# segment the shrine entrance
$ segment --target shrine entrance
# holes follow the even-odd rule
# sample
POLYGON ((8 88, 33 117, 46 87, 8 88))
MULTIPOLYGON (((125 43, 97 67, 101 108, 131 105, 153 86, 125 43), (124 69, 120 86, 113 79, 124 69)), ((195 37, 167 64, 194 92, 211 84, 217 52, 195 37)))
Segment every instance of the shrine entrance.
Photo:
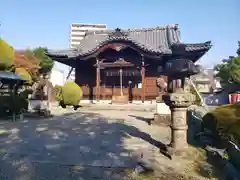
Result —
MULTIPOLYGON (((142 75, 141 70, 135 67, 132 63, 128 62, 121 58, 112 63, 106 62, 102 62, 98 64, 100 71, 101 72, 96 74, 100 74, 100 86, 100 95, 101 93, 100 99, 105 99, 112 100, 113 104, 115 102, 119 102, 126 103, 131 102, 133 99, 133 91, 137 89, 139 84, 142 82, 142 75)), ((98 77, 95 79, 99 79, 98 77)))

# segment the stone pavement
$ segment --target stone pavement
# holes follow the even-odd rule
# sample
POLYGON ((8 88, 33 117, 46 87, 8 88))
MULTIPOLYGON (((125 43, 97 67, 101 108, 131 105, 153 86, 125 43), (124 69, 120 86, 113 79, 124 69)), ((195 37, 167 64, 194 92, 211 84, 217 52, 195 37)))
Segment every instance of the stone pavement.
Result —
POLYGON ((83 108, 84 109, 88 109, 93 111, 94 110, 110 110, 127 111, 138 111, 151 112, 156 110, 156 103, 148 104, 133 104, 135 103, 127 104, 113 104, 101 103, 97 103, 95 104, 82 104, 83 108))
MULTIPOLYGON (((7 129, 9 133, 0 135, 0 180, 16 180, 21 179, 28 180, 42 179, 53 180, 84 179, 88 180, 95 179, 123 179, 126 169, 131 169, 135 168, 140 158, 146 159, 161 165, 162 170, 166 171, 168 170, 172 171, 171 166, 177 167, 179 171, 183 170, 183 164, 173 162, 159 153, 156 147, 161 145, 161 143, 169 143, 170 139, 170 129, 166 127, 150 126, 145 122, 147 118, 152 118, 152 113, 148 112, 131 111, 83 110, 75 111, 67 109, 55 109, 55 117, 44 120, 26 120, 22 122, 1 122, 0 129, 7 129)), ((181 163, 187 164, 188 160, 181 163)))

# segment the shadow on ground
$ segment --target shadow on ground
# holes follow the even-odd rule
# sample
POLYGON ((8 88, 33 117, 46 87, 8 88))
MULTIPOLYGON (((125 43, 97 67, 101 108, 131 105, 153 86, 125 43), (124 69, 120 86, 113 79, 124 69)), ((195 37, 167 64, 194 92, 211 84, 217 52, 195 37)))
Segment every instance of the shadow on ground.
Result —
POLYGON ((124 124, 122 119, 108 119, 108 121, 98 114, 94 113, 86 113, 74 112, 50 118, 46 120, 31 120, 19 122, 1 122, 0 127, 10 130, 8 134, 0 136, 0 179, 9 179, 13 180, 22 179, 26 180, 39 179, 49 179, 53 180, 70 179, 72 180, 80 178, 89 180, 94 179, 122 179, 126 175, 126 169, 131 170, 135 168, 139 159, 139 155, 126 148, 122 139, 134 137, 140 138, 158 147, 162 147, 164 145, 150 137, 151 136, 135 127, 124 124))
POLYGON ((1 154, 0 179, 9 179, 13 180, 18 179, 55 179, 59 180, 64 179, 76 179, 80 177, 84 179, 102 178, 103 179, 121 179, 124 175, 124 169, 130 169, 136 167, 137 157, 130 151, 124 148, 123 139, 132 135, 134 136, 145 137, 137 128, 125 125, 117 121, 109 122, 97 114, 83 113, 70 113, 62 116, 52 118, 48 120, 17 122, 5 122, 1 125, 6 129, 12 129, 9 135, 2 135, 0 138, 0 152, 1 154))
MULTIPOLYGON (((99 114, 95 113, 86 113, 74 112, 43 120, 32 120, 21 122, 1 122, 0 126, 11 131, 8 135, 0 135, 0 179, 9 179, 13 180, 22 179, 26 180, 39 179, 63 180, 85 179, 89 180, 94 179, 104 179, 119 180, 128 175, 129 171, 135 168, 140 156, 129 149, 124 145, 123 139, 135 137, 142 139, 157 147, 164 149, 166 146, 162 143, 153 139, 149 134, 141 131, 136 127, 124 124, 122 119, 106 119, 99 114)), ((195 147, 199 147, 193 137, 197 130, 196 126, 189 122, 189 128, 188 135, 190 139, 190 143, 195 147)), ((209 174, 203 166, 199 165, 199 170, 198 172, 201 176, 209 178, 209 174)))

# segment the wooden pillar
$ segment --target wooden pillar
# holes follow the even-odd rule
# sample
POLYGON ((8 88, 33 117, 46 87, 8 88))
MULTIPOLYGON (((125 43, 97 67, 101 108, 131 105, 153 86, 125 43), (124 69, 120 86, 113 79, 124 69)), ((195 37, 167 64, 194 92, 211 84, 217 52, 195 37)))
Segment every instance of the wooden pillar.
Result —
POLYGON ((141 62, 142 60, 141 65, 141 70, 142 84, 142 92, 141 99, 144 104, 145 98, 145 68, 144 57, 145 56, 141 55, 141 62))
POLYGON ((119 71, 120 75, 120 96, 123 96, 123 71, 121 67, 119 71))
POLYGON ((103 90, 103 100, 106 100, 106 74, 104 74, 103 81, 104 79, 103 90))
POLYGON ((95 92, 96 100, 99 101, 100 97, 100 66, 99 61, 100 60, 96 59, 96 66, 97 64, 96 69, 96 88, 95 92))

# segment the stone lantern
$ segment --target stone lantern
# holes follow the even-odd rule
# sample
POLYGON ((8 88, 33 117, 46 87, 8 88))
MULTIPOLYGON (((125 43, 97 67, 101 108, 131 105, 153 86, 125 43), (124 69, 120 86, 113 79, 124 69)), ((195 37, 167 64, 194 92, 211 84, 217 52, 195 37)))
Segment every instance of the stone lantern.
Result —
POLYGON ((187 137, 187 131, 188 127, 187 122, 187 109, 192 103, 195 99, 195 95, 191 94, 190 92, 184 91, 184 84, 185 78, 195 74, 199 73, 199 69, 191 60, 185 59, 173 59, 166 62, 164 68, 164 75, 168 76, 168 88, 167 93, 163 96, 163 100, 169 107, 171 111, 171 121, 170 125, 171 129, 171 142, 168 149, 168 153, 171 155, 181 155, 188 146, 187 137), (178 87, 173 87, 174 81, 181 79, 181 85, 178 87))

